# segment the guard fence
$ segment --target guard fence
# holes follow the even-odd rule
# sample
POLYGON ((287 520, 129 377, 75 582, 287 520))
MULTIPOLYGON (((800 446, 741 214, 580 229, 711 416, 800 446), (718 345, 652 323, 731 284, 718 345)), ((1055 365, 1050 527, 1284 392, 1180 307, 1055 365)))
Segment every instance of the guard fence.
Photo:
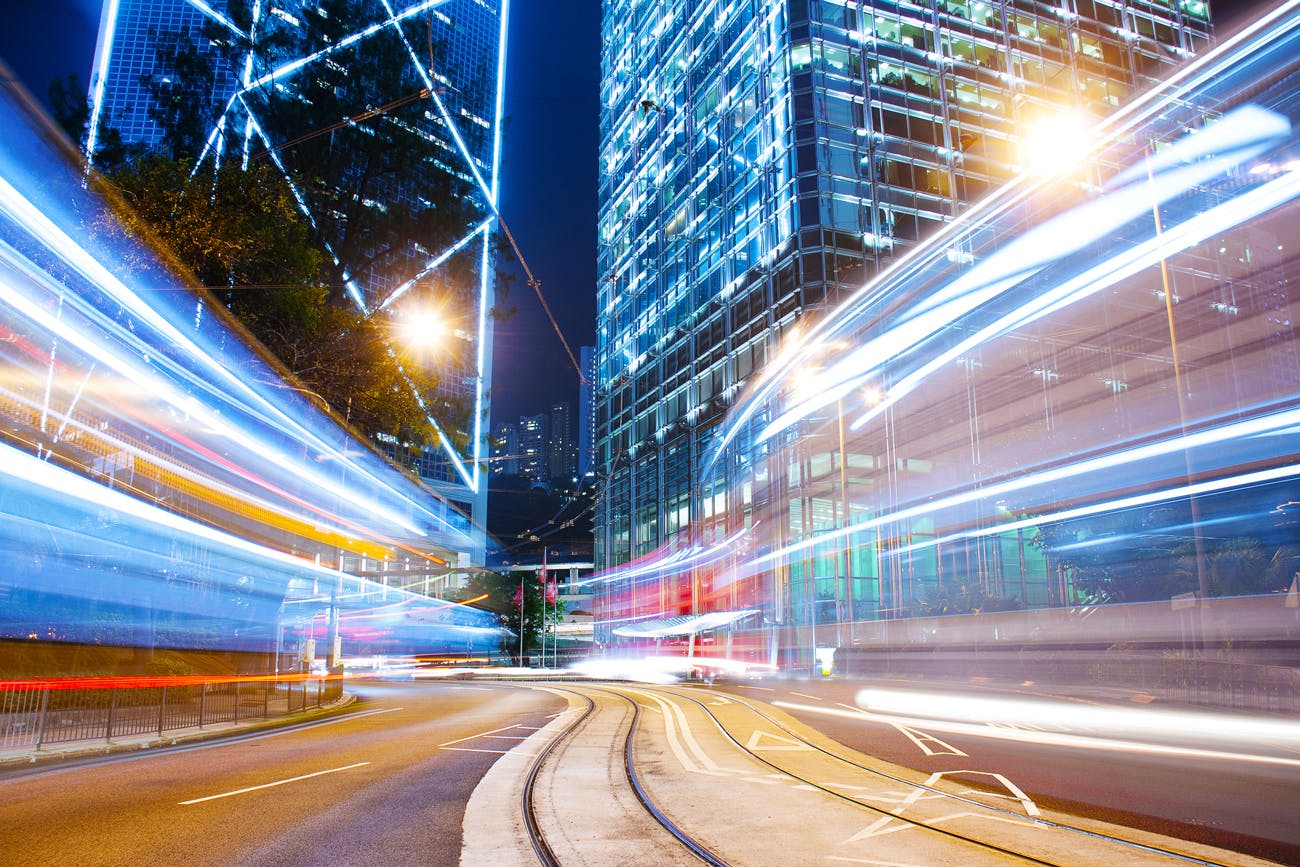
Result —
POLYGON ((334 701, 343 694, 341 677, 271 676, 239 677, 156 677, 56 679, 0 682, 0 749, 40 749, 57 744, 155 734, 222 723, 236 723, 296 713, 334 701))

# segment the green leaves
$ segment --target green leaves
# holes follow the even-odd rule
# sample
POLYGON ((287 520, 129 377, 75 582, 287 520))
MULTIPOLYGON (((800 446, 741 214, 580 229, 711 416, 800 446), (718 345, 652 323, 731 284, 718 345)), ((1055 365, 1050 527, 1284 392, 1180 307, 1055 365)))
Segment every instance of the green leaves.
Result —
MULTIPOLYGON (((133 234, 173 254, 301 384, 301 390, 317 394, 340 418, 367 434, 384 432, 416 445, 430 440, 432 430, 409 385, 413 385, 423 394, 433 394, 438 377, 405 355, 387 319, 366 319, 345 300, 333 300, 329 285, 322 279, 325 261, 281 176, 268 165, 224 168, 214 176, 200 172, 192 178, 189 164, 153 154, 135 160, 109 177, 125 205, 116 215, 133 234)), ((457 430, 456 418, 446 426, 457 430)))

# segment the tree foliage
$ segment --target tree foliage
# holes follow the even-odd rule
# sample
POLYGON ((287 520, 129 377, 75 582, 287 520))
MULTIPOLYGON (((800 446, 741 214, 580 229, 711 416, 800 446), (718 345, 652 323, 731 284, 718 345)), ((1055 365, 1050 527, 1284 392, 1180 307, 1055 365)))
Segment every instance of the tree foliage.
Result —
POLYGON ((486 595, 485 599, 475 605, 498 614, 502 626, 514 634, 503 641, 503 651, 509 654, 517 654, 519 650, 519 636, 522 628, 524 651, 540 646, 544 626, 552 626, 560 622, 565 610, 565 603, 556 599, 553 582, 547 589, 534 572, 506 573, 482 572, 472 579, 464 593, 470 598, 486 595))
POLYGON ((928 590, 916 602, 915 611, 918 616, 937 616, 1018 610, 1024 607, 1023 602, 1015 597, 1003 597, 993 596, 981 585, 974 583, 962 583, 956 585, 948 584, 928 590))
POLYGON ((298 378, 303 391, 317 394, 334 411, 366 433, 384 432, 414 443, 424 442, 429 432, 425 414, 407 384, 408 377, 422 392, 432 392, 437 380, 417 364, 405 364, 389 339, 389 324, 383 319, 365 318, 349 305, 332 300, 321 278, 323 255, 311 242, 310 232, 284 182, 270 166, 228 167, 200 181, 188 164, 158 154, 136 159, 108 177, 127 207, 117 215, 128 230, 169 250, 298 378))
MULTIPOLYGON (((450 150, 440 151, 429 139, 431 129, 450 143, 443 124, 431 126, 428 117, 436 111, 423 79, 416 74, 408 47, 395 28, 384 28, 349 46, 332 50, 329 63, 313 63, 312 74, 298 77, 290 90, 268 85, 244 97, 254 106, 286 169, 297 181, 313 213, 335 215, 318 221, 318 231, 350 273, 369 280, 409 266, 410 259, 428 258, 418 252, 442 250, 460 239, 486 211, 474 202, 473 187, 463 179, 459 156, 450 150)), ((304 26, 285 29, 279 50, 287 57, 307 57, 344 42, 374 5, 358 0, 324 0, 314 8, 303 7, 304 26)), ((451 273, 473 262, 468 255, 440 270, 440 290, 475 285, 466 273, 451 273)), ((441 69, 446 49, 431 41, 421 47, 420 62, 441 69)), ((486 131, 471 123, 460 125, 472 151, 479 146, 486 131)), ((330 282, 341 286, 341 272, 330 282)), ((406 32, 418 32, 418 23, 406 32)))
POLYGON ((1279 510, 1270 511, 1275 500, 1290 498, 1287 490, 1231 492, 1200 502, 1200 521, 1193 522, 1190 503, 1174 501, 1142 510, 1127 510, 1067 521, 1042 524, 1030 543, 1045 553, 1052 564, 1069 570, 1077 592, 1096 602, 1132 602, 1166 600, 1183 593, 1198 592, 1202 583, 1197 571, 1197 540, 1193 529, 1198 530, 1206 566, 1205 585, 1212 596, 1244 595, 1284 591, 1299 564, 1295 517, 1279 510))
MULTIPOLYGON (((254 0, 232 0, 222 8, 233 29, 206 19, 199 35, 161 30, 153 34, 155 70, 141 82, 153 101, 148 114, 163 136, 156 153, 146 156, 122 143, 109 125, 99 131, 95 165, 110 175, 138 216, 126 216, 133 232, 159 239, 206 285, 303 384, 367 434, 388 433, 405 443, 422 444, 430 439, 429 412, 463 451, 473 428, 469 403, 435 392, 436 378, 395 340, 385 340, 391 324, 380 315, 365 318, 355 311, 345 289, 349 280, 390 289, 413 277, 417 265, 460 239, 489 213, 452 148, 437 146, 447 127, 430 121, 436 113, 417 65, 440 68, 446 50, 433 40, 432 19, 426 15, 427 40, 418 40, 419 18, 406 22, 401 32, 385 26, 353 41, 358 22, 373 16, 374 5, 356 0, 326 0, 304 8, 296 25, 264 14, 254 29, 254 0), (242 123, 225 130, 227 157, 216 171, 210 158, 194 171, 250 50, 259 59, 255 77, 288 61, 317 55, 308 73, 293 76, 291 87, 271 77, 239 97, 259 122, 249 142, 241 141, 242 123), (302 218, 295 192, 316 219, 302 218), (410 385, 429 402, 423 410, 410 385), (255 45, 240 33, 257 32, 255 45)), ((471 311, 477 306, 478 258, 471 246, 441 264, 419 287, 450 310, 471 311)), ((64 129, 82 141, 89 113, 71 80, 52 90, 64 129)), ((487 77, 462 77, 439 93, 454 115, 457 99, 479 98, 487 77)), ((467 122, 460 131, 472 152, 486 141, 487 128, 467 122)))

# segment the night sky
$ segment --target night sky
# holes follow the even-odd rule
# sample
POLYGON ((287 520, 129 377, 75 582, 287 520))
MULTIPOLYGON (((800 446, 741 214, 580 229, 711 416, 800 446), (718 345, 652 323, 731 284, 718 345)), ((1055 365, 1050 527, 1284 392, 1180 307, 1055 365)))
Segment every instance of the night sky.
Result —
MULTIPOLYGON (((600 0, 516 0, 511 4, 501 209, 576 356, 581 345, 594 343, 597 151, 600 0)), ((514 317, 496 327, 493 376, 494 422, 545 411, 553 401, 568 400, 576 409, 578 377, 535 296, 520 272, 503 304, 517 309, 514 317)), ((101 6, 97 0, 0 0, 5 26, 0 29, 0 54, 38 99, 45 100, 50 80, 70 74, 88 82, 101 6)), ((1255 0, 1211 0, 1218 25, 1229 30, 1262 4, 1255 0)))

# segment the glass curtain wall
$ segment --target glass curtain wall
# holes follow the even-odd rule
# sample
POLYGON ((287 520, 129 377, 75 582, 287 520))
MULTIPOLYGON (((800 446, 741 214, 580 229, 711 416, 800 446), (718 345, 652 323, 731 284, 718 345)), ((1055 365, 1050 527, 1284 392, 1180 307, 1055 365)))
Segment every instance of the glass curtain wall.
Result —
MULTIPOLYGON (((742 390, 758 381, 786 337, 934 233, 1025 165, 1017 133, 1069 109, 1087 120, 1104 116, 1208 43, 1206 7, 1133 2, 871 4, 815 0, 686 3, 607 0, 604 7, 597 370, 598 463, 604 475, 597 519, 597 565, 614 568, 660 552, 689 550, 743 531, 761 513, 781 539, 798 539, 863 512, 878 475, 921 470, 884 464, 884 454, 843 450, 837 441, 800 438, 798 454, 782 447, 702 468, 710 436, 742 390)), ((653 613, 666 615, 738 605, 786 605, 800 619, 857 617, 907 597, 919 567, 927 573, 1013 558, 998 580, 1034 605, 1049 602, 1041 558, 992 545, 936 554, 932 565, 903 567, 880 552, 905 547, 935 529, 921 524, 854 537, 737 590, 714 594, 699 569, 667 576, 653 613)), ((642 617, 641 594, 627 594, 628 604, 615 617, 642 617)), ((744 437, 764 427, 765 418, 754 416, 744 437)))

